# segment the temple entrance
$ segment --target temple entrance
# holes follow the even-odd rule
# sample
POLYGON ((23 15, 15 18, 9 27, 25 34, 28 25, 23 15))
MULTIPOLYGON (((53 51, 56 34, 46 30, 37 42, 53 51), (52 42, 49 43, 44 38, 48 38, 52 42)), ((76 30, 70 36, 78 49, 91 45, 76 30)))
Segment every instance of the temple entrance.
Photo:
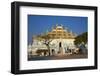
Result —
POLYGON ((55 51, 56 50, 52 49, 52 55, 55 55, 55 51))
POLYGON ((62 44, 63 43, 59 42, 59 51, 58 54, 59 52, 62 56, 63 53, 62 44))
POLYGON ((63 46, 62 45, 60 41, 59 44, 59 48, 63 46))

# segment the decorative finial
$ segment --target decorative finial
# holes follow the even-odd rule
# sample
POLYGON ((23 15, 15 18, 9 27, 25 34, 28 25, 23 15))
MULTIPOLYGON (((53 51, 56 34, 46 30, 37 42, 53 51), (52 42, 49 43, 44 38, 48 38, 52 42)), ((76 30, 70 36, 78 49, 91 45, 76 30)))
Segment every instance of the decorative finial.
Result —
POLYGON ((61 26, 63 27, 62 23, 61 26))
POLYGON ((56 24, 56 28, 58 25, 59 24, 56 24))
POLYGON ((49 32, 47 28, 46 33, 48 33, 49 32))
POLYGON ((54 24, 52 27, 52 31, 54 28, 54 24))
POLYGON ((70 30, 70 33, 72 33, 72 30, 70 30))

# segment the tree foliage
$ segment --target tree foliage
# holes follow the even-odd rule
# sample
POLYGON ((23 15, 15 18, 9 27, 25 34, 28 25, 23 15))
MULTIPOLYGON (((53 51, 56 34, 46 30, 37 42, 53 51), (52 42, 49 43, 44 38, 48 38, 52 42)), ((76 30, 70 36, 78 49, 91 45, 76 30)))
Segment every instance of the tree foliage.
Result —
POLYGON ((37 38, 39 41, 43 41, 43 45, 44 43, 48 49, 49 53, 50 56, 50 43, 52 40, 48 34, 43 34, 45 35, 38 35, 37 38))
POLYGON ((87 43, 88 35, 86 31, 85 33, 81 33, 83 34, 77 36, 75 39, 74 43, 76 44, 74 45, 81 44, 83 42, 86 44, 87 43))

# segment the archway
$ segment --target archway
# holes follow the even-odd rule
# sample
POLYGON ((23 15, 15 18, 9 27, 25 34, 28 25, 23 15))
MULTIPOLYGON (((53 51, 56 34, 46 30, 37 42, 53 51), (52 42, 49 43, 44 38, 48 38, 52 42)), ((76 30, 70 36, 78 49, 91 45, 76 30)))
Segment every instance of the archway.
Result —
POLYGON ((62 44, 63 43, 59 42, 59 48, 62 47, 62 44))

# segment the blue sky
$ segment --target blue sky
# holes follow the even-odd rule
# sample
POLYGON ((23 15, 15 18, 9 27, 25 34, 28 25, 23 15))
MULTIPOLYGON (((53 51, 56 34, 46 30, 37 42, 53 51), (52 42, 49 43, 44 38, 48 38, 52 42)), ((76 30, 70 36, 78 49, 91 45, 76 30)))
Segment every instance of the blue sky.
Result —
POLYGON ((50 31, 52 27, 56 25, 56 24, 60 25, 61 24, 65 27, 70 28, 68 29, 72 30, 72 32, 76 33, 78 35, 82 33, 87 31, 88 18, 86 17, 71 16, 52 16, 48 15, 50 16, 44 15, 28 15, 28 43, 31 43, 32 41, 32 37, 33 35, 37 35, 43 33, 45 33, 48 29, 50 31))

